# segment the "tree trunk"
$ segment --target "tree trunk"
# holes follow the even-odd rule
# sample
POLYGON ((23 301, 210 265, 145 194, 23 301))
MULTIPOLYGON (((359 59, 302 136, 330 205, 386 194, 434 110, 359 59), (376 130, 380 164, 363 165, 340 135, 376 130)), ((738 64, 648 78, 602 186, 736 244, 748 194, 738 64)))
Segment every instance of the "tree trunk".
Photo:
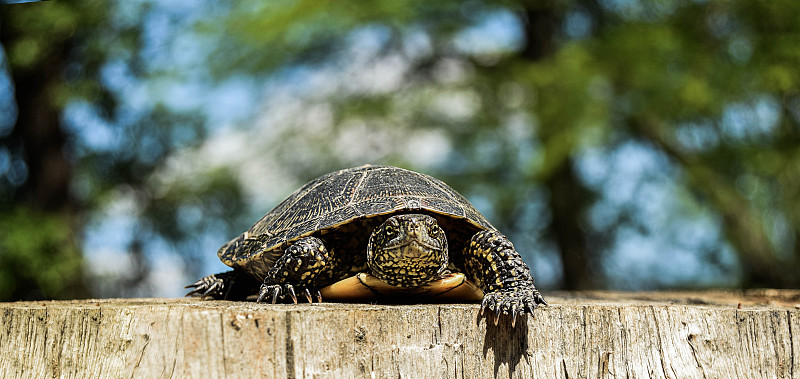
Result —
POLYGON ((800 377, 800 290, 766 290, 743 292, 621 293, 603 292, 549 294, 550 306, 537 309, 535 317, 519 320, 513 329, 510 320, 501 319, 498 326, 478 316, 478 304, 384 306, 357 304, 270 305, 247 302, 204 301, 193 299, 122 299, 57 302, 0 303, 0 377, 195 377, 382 378, 493 377, 510 378, 641 377, 666 378, 715 377, 800 377))
POLYGON ((568 159, 550 174, 545 183, 550 193, 549 205, 552 215, 552 219, 548 229, 558 246, 560 254, 563 276, 562 283, 565 290, 584 290, 597 288, 596 280, 591 280, 597 277, 597 273, 590 272, 590 256, 587 248, 586 231, 581 224, 584 219, 584 214, 593 200, 594 195, 580 183, 572 163, 572 159, 568 159))
POLYGON ((62 1, 57 5, 40 4, 0 6, 0 46, 8 52, 8 62, 14 87, 14 97, 18 117, 9 133, 0 133, 0 149, 5 148, 10 152, 12 161, 24 161, 24 169, 15 181, 3 183, 5 178, 0 177, 0 217, 17 217, 20 222, 0 232, 0 277, 12 284, 11 290, 0 291, 0 299, 68 298, 85 296, 89 293, 84 284, 81 264, 74 263, 81 260, 77 231, 80 227, 80 204, 70 192, 73 164, 68 157, 67 134, 61 122, 61 114, 65 93, 65 68, 73 48, 72 31, 47 26, 50 12, 79 13, 71 3, 62 1), (25 43, 35 46, 25 59, 14 59, 14 50, 25 43), (24 228, 33 221, 43 222, 35 231, 48 231, 36 234, 24 228), (32 239, 32 243, 14 243, 15 236, 32 239), (58 286, 41 286, 44 276, 49 282, 58 281, 58 286), (36 265, 40 261, 47 261, 48 270, 36 265), (31 24, 18 20, 40 20, 31 24), (32 13, 42 17, 30 17, 32 13), (13 240, 8 243, 2 239, 13 240))
MULTIPOLYGON (((63 211, 74 213, 74 200, 69 191, 72 165, 65 152, 67 138, 60 121, 60 107, 57 103, 57 93, 64 84, 63 71, 71 43, 70 39, 62 42, 52 42, 43 44, 41 56, 24 66, 10 66, 15 92, 14 96, 18 113, 16 122, 9 136, 0 138, 0 145, 7 145, 12 151, 20 149, 27 167, 27 179, 15 192, 13 202, 48 212, 63 211)), ((25 31, 14 28, 12 18, 25 11, 31 11, 23 6, 11 6, 0 13, 0 45, 7 47, 12 47, 25 37, 25 31)), ((48 37, 58 41, 62 37, 56 34, 48 37)))
MULTIPOLYGON (((543 179, 550 193, 549 207, 552 219, 547 229, 557 246, 560 254, 563 275, 561 287, 568 290, 581 290, 597 288, 597 284, 590 272, 590 253, 587 248, 585 230, 581 226, 584 213, 591 203, 592 194, 580 181, 569 157, 563 162, 558 163, 555 170, 543 179)), ((552 57, 557 51, 558 47, 556 39, 564 18, 564 11, 558 2, 546 1, 526 3, 521 16, 525 26, 525 44, 520 53, 522 57, 532 61, 540 61, 552 57)), ((546 147, 548 144, 548 135, 544 134, 539 136, 546 147)))

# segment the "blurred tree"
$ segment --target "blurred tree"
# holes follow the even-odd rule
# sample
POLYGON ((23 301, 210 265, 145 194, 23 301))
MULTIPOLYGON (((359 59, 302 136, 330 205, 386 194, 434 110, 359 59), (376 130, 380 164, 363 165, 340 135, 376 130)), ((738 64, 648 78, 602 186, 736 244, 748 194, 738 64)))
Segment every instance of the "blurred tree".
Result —
POLYGON ((656 2, 577 0, 516 1, 300 1, 181 2, 64 1, 0 6, 0 41, 5 52, 4 69, 13 84, 13 106, 0 105, 0 298, 9 299, 86 296, 88 284, 94 296, 148 295, 149 278, 171 250, 183 256, 184 270, 200 274, 203 256, 213 257, 208 247, 240 231, 265 210, 244 207, 253 197, 270 204, 315 175, 367 161, 420 169, 443 179, 469 197, 522 249, 528 262, 554 261, 560 272, 550 276, 564 289, 614 286, 637 274, 650 282, 633 282, 637 287, 732 283, 724 277, 675 281, 667 277, 688 269, 677 254, 686 250, 717 270, 695 270, 698 274, 726 273, 725 250, 734 249, 740 273, 727 273, 746 286, 798 286, 800 263, 800 143, 800 52, 800 6, 793 0, 758 2, 721 0, 656 2), (114 277, 87 278, 86 270, 103 262, 83 262, 78 252, 88 229, 125 245, 127 252, 114 277), (635 272, 640 266, 616 272, 613 264, 647 252, 642 240, 660 243, 651 254, 668 255, 646 275, 635 272), (264 85, 268 96, 264 104, 222 91, 214 97, 210 75, 220 83, 264 85), (212 125, 240 104, 264 110, 233 128, 212 125))
POLYGON ((75 38, 76 29, 94 21, 79 16, 80 11, 87 11, 64 1, 44 6, 26 5, 4 6, 0 9, 0 38, 14 85, 16 109, 15 115, 3 115, 11 128, 0 131, 0 147, 9 167, 0 180, 0 211, 3 215, 3 226, 0 235, 0 299, 8 300, 52 297, 59 298, 85 296, 81 273, 81 258, 75 235, 79 206, 69 192, 72 167, 66 155, 66 137, 60 122, 64 81, 62 75, 75 38))
MULTIPOLYGON (((83 1, 59 1, 0 6, 0 38, 6 63, 1 66, 11 80, 13 91, 0 99, 10 111, 0 115, 0 211, 0 300, 63 298, 110 295, 123 296, 147 294, 146 280, 152 269, 152 244, 164 241, 190 257, 201 252, 196 246, 199 232, 211 228, 224 231, 229 220, 238 218, 243 209, 237 182, 225 172, 209 172, 192 183, 166 188, 154 179, 156 172, 175 151, 202 142, 206 132, 203 117, 192 112, 169 109, 155 95, 131 106, 132 86, 146 78, 153 81, 172 75, 148 60, 148 37, 143 30, 151 7, 145 2, 135 4, 103 0, 83 1), (87 269, 103 262, 85 262, 81 254, 86 225, 104 228, 107 238, 125 239, 130 258, 123 262, 120 276, 96 280, 86 275, 87 269), (134 221, 131 230, 113 230, 113 226, 96 225, 113 204, 129 200, 134 207, 117 208, 114 216, 134 221), (187 221, 175 221, 186 214, 193 216, 187 221), (187 208, 200 210, 187 214, 187 208)), ((187 266, 197 271, 197 264, 187 258, 187 266)))
MULTIPOLYGON (((607 284, 602 263, 619 239, 612 235, 630 229, 646 234, 673 234, 666 230, 653 230, 631 197, 611 219, 593 221, 587 216, 596 208, 601 189, 588 183, 578 164, 589 149, 613 149, 634 144, 666 158, 662 167, 685 194, 684 201, 697 209, 709 209, 720 215, 728 242, 738 255, 743 286, 798 286, 800 219, 799 177, 800 68, 800 5, 793 1, 756 2, 740 1, 637 1, 554 0, 541 2, 513 1, 442 1, 435 4, 401 1, 319 3, 310 1, 240 2, 231 11, 222 29, 206 24, 207 30, 226 30, 217 54, 210 61, 220 78, 235 72, 283 74, 314 72, 338 73, 348 84, 316 96, 315 104, 326 103, 333 125, 330 134, 317 134, 320 146, 335 140, 361 121, 377 130, 396 128, 392 142, 401 145, 419 130, 442 130, 450 141, 447 157, 428 169, 474 198, 487 198, 499 227, 521 235, 537 235, 555 245, 561 259, 563 287, 576 289, 607 284), (374 37, 372 52, 347 47, 362 44, 365 35, 374 37), (544 199, 547 207, 526 209, 526 204, 544 199), (370 77, 373 82, 358 84, 358 74, 370 77), (341 74, 354 64, 361 72, 341 74), (391 83, 382 89, 379 80, 391 83)), ((324 167, 297 168, 304 176, 349 163, 350 157, 333 154, 324 167)), ((414 166, 403 154, 379 154, 380 160, 414 166)), ((292 129, 280 138, 292 149, 291 136, 307 129, 292 129)), ((712 248, 708 262, 718 261, 720 248, 712 248)), ((665 216, 671 214, 665 202, 660 209, 665 216)))

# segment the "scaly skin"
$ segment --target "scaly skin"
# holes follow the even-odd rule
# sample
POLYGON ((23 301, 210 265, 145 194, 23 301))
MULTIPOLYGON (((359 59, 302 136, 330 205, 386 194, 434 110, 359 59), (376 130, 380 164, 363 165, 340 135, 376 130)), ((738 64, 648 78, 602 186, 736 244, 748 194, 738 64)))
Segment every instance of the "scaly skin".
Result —
POLYGON ((252 289, 259 284, 246 274, 234 270, 226 272, 210 275, 202 278, 196 282, 185 287, 193 289, 185 296, 199 296, 203 298, 210 297, 215 299, 234 300, 244 300, 248 295, 252 294, 252 289))
POLYGON ((367 263, 373 275, 390 285, 408 288, 421 286, 441 278, 448 264, 447 239, 444 232, 433 217, 420 214, 405 214, 389 218, 383 224, 376 228, 371 235, 367 249, 367 263))
MULTIPOLYGON (((392 217, 374 230, 370 239, 367 255, 367 263, 374 275, 391 285, 413 288, 441 278, 446 272, 445 268, 448 260, 447 243, 444 233, 432 217, 418 214, 407 214, 392 217)), ((529 269, 511 243, 505 236, 494 230, 477 232, 468 242, 463 251, 466 275, 485 293, 481 308, 481 314, 487 308, 494 312, 496 325, 501 314, 512 315, 512 326, 518 316, 531 313, 541 304, 547 304, 535 286, 529 269)), ((321 302, 317 285, 322 285, 339 279, 333 277, 346 276, 343 270, 345 262, 338 262, 319 238, 311 236, 300 239, 288 247, 268 273, 258 290, 258 301, 291 301, 297 303, 298 295, 304 295, 310 303, 314 293, 321 302)), ((187 295, 230 299, 243 297, 242 293, 252 293, 258 284, 241 272, 233 271, 206 277, 187 287, 195 288, 187 295)))
POLYGON ((512 322, 516 322, 516 317, 528 313, 533 313, 539 304, 547 304, 535 286, 529 269, 511 243, 505 236, 495 231, 482 231, 475 234, 464 249, 465 264, 468 278, 484 291, 485 295, 481 307, 482 312, 487 308, 495 312, 495 324, 500 314, 509 314, 513 317, 512 322))
POLYGON ((284 253, 268 272, 259 290, 257 302, 260 302, 266 298, 270 298, 272 303, 276 303, 278 299, 291 298, 293 302, 297 304, 297 293, 303 293, 309 302, 312 302, 312 292, 317 293, 317 298, 321 301, 318 290, 315 286, 315 281, 318 275, 325 269, 331 258, 330 254, 320 239, 315 237, 306 237, 300 239, 286 249, 284 253))
POLYGON ((315 237, 304 237, 288 247, 272 268, 268 272, 263 282, 259 288, 257 282, 244 273, 235 270, 207 276, 186 287, 194 289, 185 296, 197 295, 204 298, 211 297, 216 299, 243 300, 258 288, 258 303, 268 299, 273 303, 289 299, 297 304, 298 295, 304 295, 308 302, 312 302, 314 293, 319 301, 322 301, 315 285, 315 280, 320 272, 324 270, 332 258, 320 239, 315 237))

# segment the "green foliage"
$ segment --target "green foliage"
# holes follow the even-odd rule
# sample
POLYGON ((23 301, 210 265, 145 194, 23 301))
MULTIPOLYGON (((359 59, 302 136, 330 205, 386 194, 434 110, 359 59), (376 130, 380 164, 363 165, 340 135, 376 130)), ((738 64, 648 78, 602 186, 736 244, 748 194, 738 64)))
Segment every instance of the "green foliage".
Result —
MULTIPOLYGON (((479 203, 496 224, 523 247, 528 261, 543 256, 561 263, 563 275, 595 275, 593 283, 601 286, 631 274, 607 269, 622 239, 631 233, 664 242, 663 251, 691 251, 713 266, 728 246, 735 250, 741 275, 726 273, 746 285, 797 286, 800 261, 800 63, 800 3, 794 0, 756 1, 737 0, 626 2, 582 0, 524 1, 268 1, 210 2, 202 16, 187 10, 198 22, 193 37, 213 52, 191 56, 206 61, 182 65, 154 52, 175 47, 146 28, 175 15, 158 19, 156 2, 62 1, 3 8, 14 14, 3 18, 4 46, 12 71, 37 75, 55 51, 67 53, 47 92, 53 109, 85 108, 83 122, 114 136, 102 143, 91 143, 83 125, 68 125, 67 149, 74 171, 71 190, 81 208, 72 218, 33 211, 28 204, 4 204, 3 223, 14 227, 2 230, 2 288, 19 296, 71 296, 52 292, 53 277, 69 283, 67 269, 80 276, 73 238, 86 226, 96 227, 123 202, 131 220, 129 251, 138 265, 113 294, 126 294, 152 270, 147 256, 154 245, 163 244, 183 255, 190 270, 199 270, 197 257, 210 254, 199 240, 208 235, 231 237, 261 212, 245 207, 262 175, 285 180, 264 185, 283 188, 337 168, 370 162, 400 165, 437 175, 479 203), (162 102, 166 87, 193 75, 206 86, 208 77, 284 84, 295 91, 269 100, 281 104, 263 113, 283 113, 280 119, 250 120, 235 131, 247 135, 237 157, 223 156, 205 143, 233 131, 211 132, 201 109, 175 109, 162 102), (661 160, 655 172, 632 178, 617 178, 612 166, 602 179, 589 178, 580 165, 593 152, 600 161, 633 144, 661 160), (695 243, 679 227, 702 217, 717 220, 722 232, 695 243), (656 182, 672 191, 665 199, 642 195, 656 182), (635 187, 627 199, 608 201, 609 193, 628 185, 635 187), (37 257, 57 256, 62 264, 43 267, 37 257), (27 286, 41 288, 39 295, 17 292, 27 286), (570 271, 572 262, 594 270, 570 271), (309 83, 314 75, 325 76, 321 84, 309 83), (659 209, 658 215, 642 213, 647 207, 659 209), (592 215, 611 207, 601 219, 592 215), (18 283, 8 272, 25 276, 18 283)), ((2 147, 21 160, 25 153, 4 138, 2 147)), ((654 271, 653 285, 674 284, 654 271)), ((4 202, 17 189, 1 183, 4 202)))
MULTIPOLYGON (((0 39, 7 64, 2 73, 13 81, 15 92, 0 94, 0 101, 17 103, 17 117, 8 120, 13 128, 0 130, 0 208, 0 298, 4 300, 83 297, 88 295, 83 282, 83 268, 78 239, 80 224, 76 216, 79 208, 68 196, 69 161, 61 155, 64 151, 63 134, 59 124, 59 112, 74 95, 64 81, 64 69, 74 47, 83 45, 107 16, 105 1, 60 1, 32 4, 0 5, 0 39)), ((92 58, 87 55, 82 57, 86 65, 92 58)))
MULTIPOLYGON (((9 77, 16 81, 16 96, 28 96, 17 100, 21 120, 42 119, 39 114, 56 114, 53 118, 36 126, 19 122, 10 130, 0 130, 0 209, 11 209, 2 215, 2 221, 15 227, 3 230, 2 268, 3 298, 7 300, 79 296, 87 296, 82 283, 88 282, 95 295, 129 295, 141 287, 152 269, 148 256, 154 244, 166 245, 192 258, 204 251, 198 247, 198 240, 206 233, 221 233, 243 215, 237 181, 221 172, 202 173, 193 186, 167 186, 154 178, 170 156, 180 150, 200 144, 206 136, 205 119, 194 110, 178 112, 159 102, 159 98, 133 104, 129 96, 135 87, 176 76, 176 72, 153 65, 144 58, 147 41, 144 29, 150 4, 98 0, 86 1, 65 0, 1 7, 2 42, 8 61, 9 77), (132 263, 114 277, 93 277, 107 262, 92 260, 83 271, 80 254, 81 237, 92 233, 92 228, 106 228, 103 240, 124 241, 128 246, 113 247, 132 263), (31 194, 38 192, 32 177, 69 176, 69 191, 61 203, 70 205, 55 209, 44 209, 31 194), (29 162, 43 140, 61 143, 55 150, 65 154, 70 169, 60 166, 45 166, 40 173, 29 162), (128 213, 110 215, 129 221, 130 229, 109 231, 102 218, 121 210, 108 211, 122 202, 134 204, 128 213), (3 159, 23 173, 12 179, 3 159), (37 127, 47 130, 29 133, 37 127)), ((187 259, 189 268, 197 271, 197 259, 187 259)))
MULTIPOLYGON (((381 25, 394 30, 401 30, 412 26, 443 37, 450 35, 459 29, 469 16, 458 12, 464 5, 459 1, 440 1, 435 4, 405 0, 399 1, 374 1, 367 5, 359 1, 310 1, 302 0, 269 2, 251 1, 238 2, 222 22, 225 31, 224 42, 219 47, 220 60, 212 59, 211 63, 219 75, 229 74, 232 68, 236 70, 242 69, 255 73, 285 68, 293 64, 322 64, 333 54, 341 51, 347 42, 341 38, 350 32, 361 27, 372 25, 381 25)), ((204 25, 202 29, 214 33, 219 30, 219 20, 213 20, 204 25)), ((474 13, 487 9, 481 4, 475 3, 474 13)))
MULTIPOLYGON (((96 98, 100 93, 100 87, 94 78, 81 77, 86 74, 93 76, 98 66, 112 52, 96 34, 101 30, 105 31, 109 28, 110 2, 105 0, 75 1, 64 1, 23 4, 3 7, 3 31, 9 35, 4 36, 4 48, 11 71, 17 75, 43 75, 41 67, 59 68, 59 61, 52 58, 65 52, 73 52, 79 54, 69 75, 71 80, 80 80, 85 95, 96 98)), ((54 81, 50 99, 55 107, 62 108, 76 93, 79 86, 69 87, 54 81)), ((118 46, 123 44, 122 40, 117 40, 118 46)))
POLYGON ((83 261, 80 250, 73 237, 72 228, 68 219, 62 216, 43 213, 20 207, 0 213, 0 224, 0 301, 47 298, 52 299, 84 298, 87 294, 80 274, 83 270, 83 261))
MULTIPOLYGON (((721 215, 727 240, 739 254, 745 284, 797 285, 796 269, 800 268, 800 214, 797 188, 800 120, 800 52, 800 9, 794 0, 769 2, 729 1, 685 2, 680 1, 632 2, 556 1, 533 5, 526 2, 413 3, 396 2, 390 7, 338 2, 331 4, 287 1, 274 6, 235 8, 226 22, 234 31, 224 37, 235 46, 240 60, 224 60, 226 72, 244 71, 267 73, 298 65, 346 67, 350 52, 345 48, 357 31, 370 27, 388 34, 373 57, 376 64, 385 56, 400 55, 408 65, 403 82, 387 94, 372 94, 364 90, 337 91, 327 100, 333 107, 335 124, 327 135, 317 134, 315 138, 331 140, 352 120, 365 120, 377 130, 394 127, 399 135, 413 135, 414 130, 441 130, 448 136, 452 151, 441 167, 428 168, 467 193, 488 196, 501 226, 512 229, 528 216, 521 209, 540 189, 565 173, 590 148, 610 149, 630 143, 644 144, 679 169, 672 179, 695 197, 679 196, 693 207, 721 215), (522 43, 491 51, 474 47, 460 48, 456 40, 491 16, 493 11, 514 14, 522 43), (447 112, 431 112, 431 106, 450 98, 466 99, 470 111, 455 119, 447 112), (406 54, 407 48, 421 33, 429 42, 423 55, 406 54), (557 47, 543 57, 532 58, 529 52, 550 43, 557 47), (582 20, 583 34, 570 35, 568 21, 582 20), (447 80, 440 73, 455 62, 460 73, 447 80), (516 94, 509 102, 509 89, 516 94)), ((574 208, 564 215, 550 206, 554 217, 585 218, 596 202, 573 199, 574 208)), ((606 242, 587 247, 597 262, 613 247, 606 242)), ((575 196, 591 196, 580 180, 571 180, 575 196)), ((600 241, 610 241, 595 230, 576 230, 600 241)), ((401 155, 388 155, 384 161, 408 164, 401 155)), ((636 222, 620 220, 615 224, 619 231, 636 222)), ((575 224, 589 225, 583 218, 575 224)))

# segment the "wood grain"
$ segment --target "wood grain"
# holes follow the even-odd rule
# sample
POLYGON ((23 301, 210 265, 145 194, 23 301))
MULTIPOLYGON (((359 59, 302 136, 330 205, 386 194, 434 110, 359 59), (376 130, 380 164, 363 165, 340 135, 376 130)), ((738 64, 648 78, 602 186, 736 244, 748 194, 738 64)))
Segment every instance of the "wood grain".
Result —
POLYGON ((519 320, 513 329, 509 320, 501 318, 498 326, 477 317, 479 307, 474 304, 379 305, 356 304, 268 305, 245 302, 205 301, 193 299, 125 299, 0 303, 0 378, 86 377, 111 378, 125 377, 176 378, 192 377, 359 378, 531 378, 629 377, 634 378, 800 378, 800 291, 763 290, 746 292, 726 291, 629 293, 611 292, 554 293, 547 296, 551 306, 538 309, 535 317, 519 320))

